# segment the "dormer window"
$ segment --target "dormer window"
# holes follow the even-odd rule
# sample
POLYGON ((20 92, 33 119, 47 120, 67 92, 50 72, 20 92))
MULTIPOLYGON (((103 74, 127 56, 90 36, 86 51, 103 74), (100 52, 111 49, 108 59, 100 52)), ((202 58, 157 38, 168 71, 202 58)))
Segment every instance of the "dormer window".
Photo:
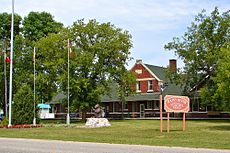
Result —
POLYGON ((153 92, 153 84, 152 80, 148 80, 148 92, 153 92))
POLYGON ((140 69, 138 69, 134 71, 138 74, 142 74, 142 70, 140 69))

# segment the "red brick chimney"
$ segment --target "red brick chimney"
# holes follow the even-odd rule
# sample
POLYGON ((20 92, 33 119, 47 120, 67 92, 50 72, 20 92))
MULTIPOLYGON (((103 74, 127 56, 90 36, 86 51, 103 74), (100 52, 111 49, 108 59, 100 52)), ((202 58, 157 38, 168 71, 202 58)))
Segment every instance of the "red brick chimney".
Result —
POLYGON ((172 73, 176 73, 177 71, 177 60, 175 59, 170 59, 169 62, 169 68, 172 73))

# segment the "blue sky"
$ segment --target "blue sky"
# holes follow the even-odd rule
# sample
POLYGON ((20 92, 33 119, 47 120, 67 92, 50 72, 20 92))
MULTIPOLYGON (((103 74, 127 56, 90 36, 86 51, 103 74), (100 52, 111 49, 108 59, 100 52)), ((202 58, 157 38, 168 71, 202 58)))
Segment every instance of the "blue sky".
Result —
MULTIPOLYGON (((131 55, 134 59, 129 63, 130 67, 133 65, 136 59, 142 59, 144 63, 146 63, 161 66, 168 66, 168 60, 173 58, 177 59, 173 52, 165 51, 163 46, 170 41, 171 41, 174 36, 182 36, 192 21, 194 21, 194 18, 203 8, 209 13, 217 6, 221 12, 227 11, 230 7, 230 0, 15 0, 15 12, 24 17, 31 11, 45 11, 50 13, 54 16, 56 21, 62 22, 66 26, 70 25, 75 21, 83 18, 86 20, 91 19, 95 19, 100 22, 110 22, 116 26, 125 30, 128 30, 132 36, 133 46, 131 50, 131 55)), ((11 0, 0 0, 0 13, 5 12, 11 13, 11 0)), ((177 65, 180 67, 184 64, 179 60, 177 65)))

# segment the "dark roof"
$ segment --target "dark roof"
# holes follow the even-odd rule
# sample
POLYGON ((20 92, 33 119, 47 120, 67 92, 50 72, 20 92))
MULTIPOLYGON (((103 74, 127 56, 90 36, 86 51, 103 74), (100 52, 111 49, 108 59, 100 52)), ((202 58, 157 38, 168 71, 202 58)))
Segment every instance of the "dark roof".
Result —
POLYGON ((169 78, 166 77, 166 71, 167 69, 163 67, 156 66, 147 64, 143 64, 146 66, 161 80, 163 80, 163 83, 168 83, 168 85, 165 89, 164 94, 171 95, 181 95, 182 93, 182 88, 178 85, 174 84, 170 82, 169 78))
POLYGON ((166 68, 152 65, 147 64, 143 64, 148 67, 148 69, 152 71, 160 80, 165 80, 166 76, 165 78, 165 72, 166 68))
MULTIPOLYGON (((141 94, 136 94, 128 96, 126 100, 127 101, 146 101, 159 100, 159 94, 161 93, 139 93, 141 94)), ((113 95, 110 97, 107 95, 105 96, 103 96, 101 100, 101 102, 119 102, 121 101, 118 96, 117 94, 117 96, 113 95)))
MULTIPOLYGON (((144 64, 145 66, 161 80, 163 80, 164 84, 166 81, 168 84, 168 85, 165 89, 163 94, 166 95, 180 95, 182 94, 182 90, 180 86, 170 83, 169 79, 166 78, 166 71, 165 73, 166 68, 152 65, 146 64, 144 64)), ((137 93, 133 95, 127 97, 127 101, 146 101, 159 100, 159 96, 160 92, 155 92, 153 93, 137 93)), ((111 83, 110 88, 110 95, 106 95, 102 96, 101 101, 102 102, 117 102, 121 101, 119 98, 117 91, 117 87, 118 87, 116 83, 111 83)), ((67 98, 66 93, 65 95, 62 91, 61 93, 58 93, 49 103, 49 104, 53 104, 60 103, 63 99, 67 98)))
MULTIPOLYGON (((143 101, 158 100, 159 98, 159 94, 161 93, 157 92, 159 93, 139 93, 128 96, 126 100, 129 101, 143 101)), ((110 90, 112 90, 108 93, 110 93, 110 95, 106 95, 102 96, 101 101, 102 102, 117 102, 122 101, 119 98, 117 91, 117 89, 118 85, 116 83, 112 83, 111 87, 110 85, 110 90)))
POLYGON ((67 97, 63 92, 58 93, 54 98, 53 96, 53 99, 49 102, 47 103, 49 104, 55 104, 59 103, 64 99, 68 98, 67 97))
MULTIPOLYGON (((182 95, 182 88, 179 86, 171 83, 170 80, 166 78, 166 68, 152 65, 146 64, 144 64, 150 71, 156 75, 159 79, 163 81, 163 83, 168 83, 168 85, 163 92, 164 95, 182 95)), ((152 93, 137 93, 133 95, 127 97, 127 101, 146 101, 155 100, 159 100, 159 98, 160 92, 156 92, 152 93)), ((111 89, 110 96, 106 95, 102 97, 101 102, 110 102, 121 101, 117 93, 117 85, 115 84, 114 83, 111 87, 111 89)))

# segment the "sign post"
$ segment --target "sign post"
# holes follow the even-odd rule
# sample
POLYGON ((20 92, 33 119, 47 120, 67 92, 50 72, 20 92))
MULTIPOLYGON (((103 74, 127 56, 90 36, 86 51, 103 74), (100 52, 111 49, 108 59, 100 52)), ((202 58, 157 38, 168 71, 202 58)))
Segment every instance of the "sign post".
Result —
POLYGON ((167 112, 167 131, 169 134, 170 124, 170 114, 171 113, 167 112))
POLYGON ((182 128, 184 132, 185 130, 186 125, 185 120, 185 113, 189 111, 189 108, 190 104, 189 106, 190 99, 186 96, 178 96, 170 95, 166 95, 164 99, 164 108, 167 113, 167 132, 169 132, 170 124, 170 112, 178 113, 182 112, 183 114, 183 119, 182 128))
POLYGON ((183 114, 183 130, 184 132, 186 127, 185 118, 185 111, 183 114))

